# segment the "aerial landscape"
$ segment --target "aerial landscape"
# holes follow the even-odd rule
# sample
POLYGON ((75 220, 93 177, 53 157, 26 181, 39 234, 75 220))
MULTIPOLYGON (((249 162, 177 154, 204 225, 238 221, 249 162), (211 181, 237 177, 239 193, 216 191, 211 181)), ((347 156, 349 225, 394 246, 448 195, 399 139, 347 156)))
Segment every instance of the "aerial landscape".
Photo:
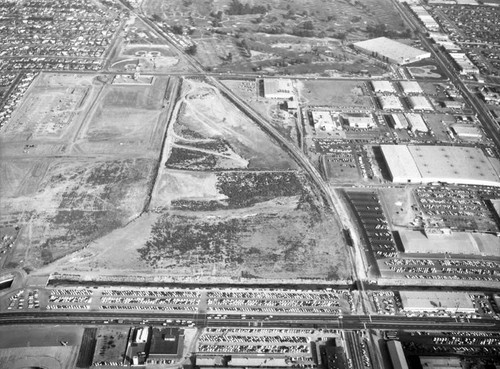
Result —
POLYGON ((364 369, 500 369, 500 28, 500 0, 1 0, 0 15, 0 369, 50 369, 138 367, 147 369, 274 368, 364 369))

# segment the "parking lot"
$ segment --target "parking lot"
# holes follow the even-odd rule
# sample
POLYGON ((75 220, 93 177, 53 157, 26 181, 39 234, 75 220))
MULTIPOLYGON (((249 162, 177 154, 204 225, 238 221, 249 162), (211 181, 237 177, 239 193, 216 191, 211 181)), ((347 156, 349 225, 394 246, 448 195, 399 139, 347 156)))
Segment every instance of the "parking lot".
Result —
POLYGON ((325 340, 328 338, 338 337, 337 332, 333 330, 323 330, 320 332, 313 329, 272 329, 250 328, 227 329, 225 328, 205 328, 198 341, 197 353, 219 353, 253 355, 270 354, 274 356, 311 356, 311 342, 320 339, 325 340))
POLYGON ((348 290, 336 291, 306 291, 298 290, 294 291, 284 290, 274 291, 262 289, 250 290, 207 291, 207 311, 212 313, 215 312, 221 313, 225 312, 274 313, 313 313, 336 314, 351 313, 354 309, 353 299, 352 295, 348 290))
POLYGON ((415 191, 415 196, 422 212, 428 217, 430 217, 442 219, 443 226, 460 231, 494 232, 499 230, 492 213, 487 207, 484 201, 485 198, 496 197, 500 196, 499 189, 490 188, 480 189, 468 187, 432 186, 426 186, 424 187, 418 187, 415 191))
POLYGON ((391 232, 379 198, 377 193, 373 192, 347 192, 348 198, 357 216, 366 244, 366 253, 369 264, 371 268, 370 272, 376 275, 380 274, 376 260, 395 257, 399 254, 391 232))

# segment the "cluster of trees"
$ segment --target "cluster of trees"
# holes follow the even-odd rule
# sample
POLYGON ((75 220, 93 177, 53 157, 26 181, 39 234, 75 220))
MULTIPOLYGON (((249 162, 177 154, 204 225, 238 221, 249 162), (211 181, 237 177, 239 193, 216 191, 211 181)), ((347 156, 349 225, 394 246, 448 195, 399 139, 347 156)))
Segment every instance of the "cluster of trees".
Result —
POLYGON ((378 23, 380 24, 372 25, 368 25, 365 30, 369 33, 371 37, 391 37, 410 38, 411 36, 411 30, 409 29, 404 30, 406 31, 396 31, 386 28, 388 27, 384 24, 378 23))
POLYGON ((229 5, 229 7, 226 12, 229 15, 234 15, 257 14, 262 14, 267 12, 268 10, 269 4, 268 7, 262 5, 258 5, 252 6, 247 3, 243 3, 238 0, 232 0, 232 1, 229 5))

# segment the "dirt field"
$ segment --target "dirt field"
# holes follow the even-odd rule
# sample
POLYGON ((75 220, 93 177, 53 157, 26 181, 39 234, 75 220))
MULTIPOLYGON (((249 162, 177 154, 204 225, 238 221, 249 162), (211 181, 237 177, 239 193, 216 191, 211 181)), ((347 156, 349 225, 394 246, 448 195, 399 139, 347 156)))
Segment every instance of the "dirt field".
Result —
POLYGON ((358 107, 364 109, 372 109, 372 102, 369 96, 364 93, 365 82, 355 81, 308 81, 310 80, 297 83, 299 90, 301 102, 307 104, 312 105, 346 107, 358 107))
POLYGON ((97 339, 96 348, 93 359, 93 363, 103 362, 122 362, 124 353, 125 353, 129 327, 108 326, 99 328, 97 335, 97 339))
POLYGON ((45 273, 53 271, 83 272, 90 278, 97 275, 130 273, 157 274, 185 278, 199 278, 209 275, 215 278, 233 278, 246 277, 295 279, 303 277, 336 280, 349 278, 351 270, 338 223, 330 214, 326 213, 307 181, 296 169, 296 165, 280 147, 209 84, 195 80, 184 80, 180 98, 175 106, 149 208, 151 212, 145 213, 127 225, 100 238, 84 249, 67 256, 41 270, 45 273), (215 156, 239 165, 237 170, 223 167, 212 160, 215 156))
POLYGON ((156 78, 151 85, 142 83, 138 86, 128 84, 112 85, 112 78, 105 75, 87 76, 48 73, 40 75, 25 97, 0 139, 0 153, 3 159, 0 167, 2 208, 2 224, 20 228, 13 249, 1 260, 6 267, 22 267, 28 271, 32 271, 84 246, 93 240, 125 224, 139 215, 145 206, 165 127, 165 114, 173 87, 168 78, 156 78), (73 118, 55 131, 50 121, 63 104, 73 118), (79 88, 86 89, 85 99, 68 100, 79 88))

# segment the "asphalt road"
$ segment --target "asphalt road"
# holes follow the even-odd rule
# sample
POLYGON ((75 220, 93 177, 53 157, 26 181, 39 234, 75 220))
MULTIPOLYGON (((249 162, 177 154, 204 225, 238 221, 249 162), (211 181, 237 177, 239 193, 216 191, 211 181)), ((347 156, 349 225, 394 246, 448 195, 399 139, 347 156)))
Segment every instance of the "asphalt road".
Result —
POLYGON ((352 330, 369 329, 394 330, 402 329, 419 330, 459 330, 500 331, 500 321, 492 319, 465 319, 461 321, 455 318, 383 316, 350 315, 341 317, 332 315, 282 315, 270 317, 265 315, 248 315, 244 318, 239 314, 228 314, 225 319, 215 319, 215 314, 179 313, 173 313, 165 314, 161 313, 151 314, 123 312, 113 312, 13 312, 0 314, 0 324, 4 325, 27 324, 66 324, 70 325, 89 324, 101 325, 106 324, 162 324, 169 320, 168 326, 187 325, 186 321, 191 321, 198 327, 240 327, 269 328, 323 328, 352 330))

